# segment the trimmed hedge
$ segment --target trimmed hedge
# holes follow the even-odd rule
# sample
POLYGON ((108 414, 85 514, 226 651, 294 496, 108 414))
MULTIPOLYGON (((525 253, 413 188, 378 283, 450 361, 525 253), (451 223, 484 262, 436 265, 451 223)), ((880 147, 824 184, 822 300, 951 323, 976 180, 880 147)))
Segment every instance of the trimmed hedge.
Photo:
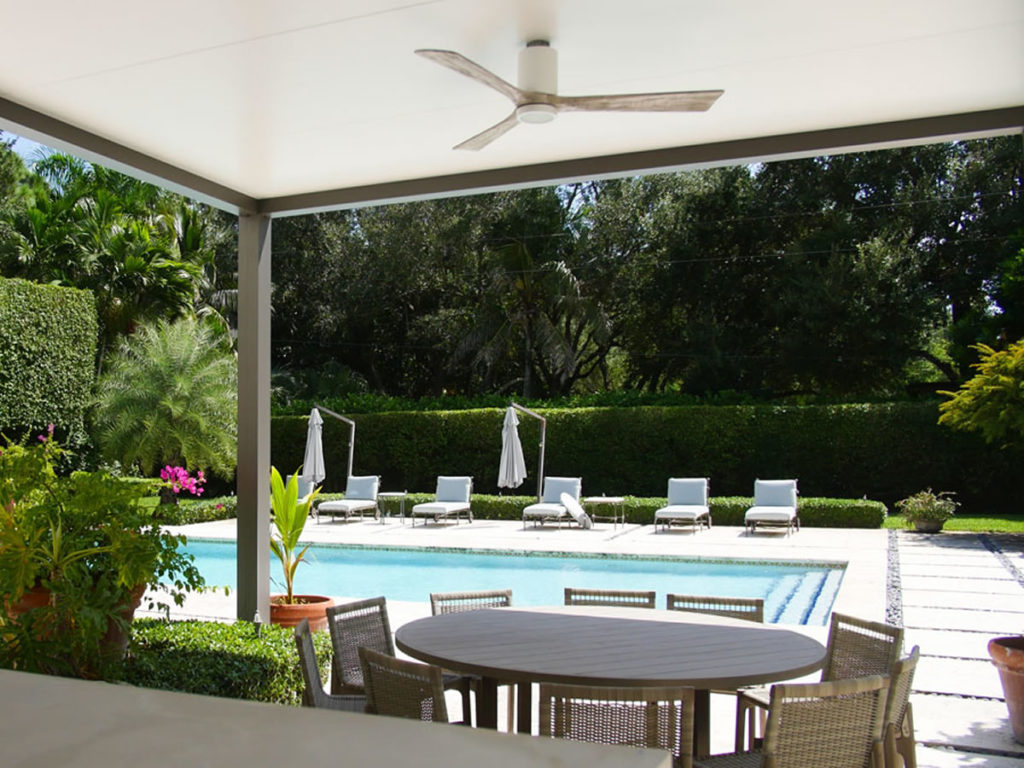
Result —
MULTIPOLYGON (((709 476, 714 496, 747 496, 757 478, 797 478, 802 498, 872 498, 888 504, 926 487, 955 492, 965 512, 994 513, 1020 509, 1016 475, 1024 460, 1024 450, 1002 450, 986 445, 980 437, 939 427, 937 402, 808 406, 715 406, 553 409, 541 411, 548 420, 545 475, 583 476, 583 494, 661 496, 669 477, 709 476)), ((504 410, 495 408, 469 411, 412 412, 354 415, 358 426, 353 473, 380 475, 385 490, 433 491, 437 474, 472 474, 476 493, 495 494, 504 410)), ((303 460, 307 426, 306 416, 285 416, 272 419, 272 462, 283 472, 292 472, 303 460)), ((324 492, 344 490, 348 427, 326 415, 323 433, 327 477, 324 492)), ((516 493, 534 494, 540 423, 527 417, 521 419, 520 434, 530 478, 516 493)))
MULTIPOLYGON (((124 678, 125 682, 143 687, 300 706, 304 686, 292 630, 264 624, 260 636, 256 636, 253 625, 247 622, 229 624, 199 621, 168 622, 156 619, 139 618, 133 622, 133 638, 124 678)), ((331 662, 331 642, 326 632, 317 632, 314 637, 321 674, 326 678, 331 662)))
POLYGON ((26 431, 44 430, 51 422, 68 437, 69 445, 79 445, 85 440, 84 418, 94 382, 98 337, 98 320, 94 297, 89 291, 35 283, 23 280, 0 278, 0 430, 16 440, 26 431))
POLYGON ((162 523, 166 525, 183 525, 235 518, 237 514, 237 497, 232 496, 196 500, 192 499, 180 499, 177 506, 162 511, 162 523))

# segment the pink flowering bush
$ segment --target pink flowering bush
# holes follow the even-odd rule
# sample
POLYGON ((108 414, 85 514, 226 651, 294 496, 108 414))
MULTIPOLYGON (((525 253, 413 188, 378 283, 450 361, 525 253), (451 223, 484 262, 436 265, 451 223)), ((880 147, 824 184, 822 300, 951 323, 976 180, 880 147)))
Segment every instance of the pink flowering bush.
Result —
POLYGON ((183 490, 195 496, 201 496, 204 490, 201 486, 207 481, 202 470, 198 470, 193 478, 184 467, 167 465, 160 471, 160 479, 164 482, 164 487, 176 495, 183 490))

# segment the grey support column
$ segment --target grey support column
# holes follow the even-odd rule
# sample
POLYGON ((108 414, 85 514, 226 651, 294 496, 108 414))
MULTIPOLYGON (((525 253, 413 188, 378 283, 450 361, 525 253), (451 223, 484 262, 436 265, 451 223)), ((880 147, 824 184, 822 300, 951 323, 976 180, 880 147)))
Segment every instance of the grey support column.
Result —
POLYGON ((269 622, 269 540, 270 510, 269 487, 270 465, 270 325, 271 303, 271 221, 268 216, 241 214, 238 226, 238 416, 237 523, 237 619, 252 620, 257 610, 263 622, 269 622))

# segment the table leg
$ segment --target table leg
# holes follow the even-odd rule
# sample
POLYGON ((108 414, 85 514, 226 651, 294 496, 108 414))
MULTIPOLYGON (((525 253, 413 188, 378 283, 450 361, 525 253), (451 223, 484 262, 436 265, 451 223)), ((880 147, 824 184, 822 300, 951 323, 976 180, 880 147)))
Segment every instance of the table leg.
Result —
POLYGON ((528 682, 516 684, 517 712, 517 732, 523 734, 532 734, 532 684, 528 682))
POLYGON ((694 755, 705 756, 710 754, 710 691, 705 689, 695 689, 694 712, 694 755))
POLYGON ((496 679, 482 676, 477 696, 476 707, 477 707, 476 724, 478 728, 487 728, 497 730, 497 695, 498 683, 496 679))

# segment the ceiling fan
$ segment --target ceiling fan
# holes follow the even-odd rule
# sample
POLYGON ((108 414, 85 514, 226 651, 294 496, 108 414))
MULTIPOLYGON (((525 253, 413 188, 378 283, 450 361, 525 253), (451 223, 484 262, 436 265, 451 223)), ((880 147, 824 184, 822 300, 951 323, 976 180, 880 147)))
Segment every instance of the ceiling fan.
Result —
POLYGON ((417 49, 415 53, 484 84, 509 98, 515 106, 511 114, 501 121, 457 145, 453 149, 480 150, 520 123, 546 123, 552 121, 560 111, 625 111, 648 112, 687 112, 708 110, 725 91, 715 90, 581 96, 557 96, 557 53, 546 40, 533 40, 519 53, 518 74, 518 88, 473 61, 454 51, 433 49, 417 49))

